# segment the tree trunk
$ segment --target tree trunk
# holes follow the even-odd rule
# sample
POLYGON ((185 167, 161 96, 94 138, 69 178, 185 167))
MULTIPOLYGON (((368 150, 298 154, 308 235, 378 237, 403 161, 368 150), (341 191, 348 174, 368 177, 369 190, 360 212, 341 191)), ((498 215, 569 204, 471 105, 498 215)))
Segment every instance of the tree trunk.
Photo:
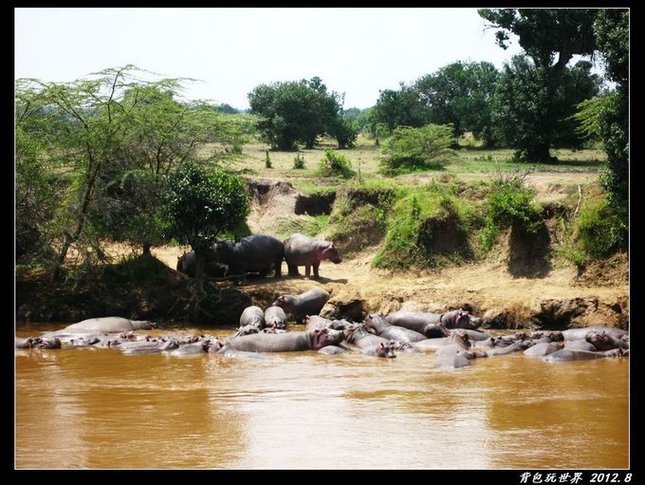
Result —
POLYGON ((151 250, 152 244, 150 243, 144 243, 143 246, 142 251, 142 255, 145 256, 152 256, 151 254, 151 250))
POLYGON ((553 161, 553 159, 550 154, 549 144, 545 143, 537 145, 527 148, 526 153, 529 163, 549 163, 553 161))

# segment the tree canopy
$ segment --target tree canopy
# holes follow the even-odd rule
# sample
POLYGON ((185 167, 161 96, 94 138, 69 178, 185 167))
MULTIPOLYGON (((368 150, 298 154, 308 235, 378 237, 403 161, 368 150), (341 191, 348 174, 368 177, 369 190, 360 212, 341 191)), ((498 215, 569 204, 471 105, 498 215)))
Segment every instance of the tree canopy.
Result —
POLYGON ((293 81, 259 85, 248 94, 251 113, 260 117, 257 125, 264 138, 272 147, 284 150, 293 150, 297 143, 303 143, 308 149, 313 147, 319 135, 340 133, 343 124, 340 120, 342 105, 342 96, 334 92, 328 92, 326 86, 318 76, 309 80, 293 81))

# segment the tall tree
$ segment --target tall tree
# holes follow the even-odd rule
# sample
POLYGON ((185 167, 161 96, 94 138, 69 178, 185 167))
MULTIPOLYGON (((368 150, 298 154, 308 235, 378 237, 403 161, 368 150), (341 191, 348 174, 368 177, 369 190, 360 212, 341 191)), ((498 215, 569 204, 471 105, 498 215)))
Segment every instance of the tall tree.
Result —
POLYGON ((611 94, 601 116, 600 131, 608 157, 608 172, 603 183, 612 196, 613 201, 626 208, 628 204, 629 190, 628 184, 629 178, 629 11, 622 9, 602 10, 598 13, 594 26, 594 30, 599 50, 605 62, 608 78, 617 84, 615 93, 611 94))
MULTIPOLYGON (((526 65, 514 64, 508 69, 534 77, 523 81, 525 85, 530 84, 535 93, 535 104, 545 107, 550 106, 558 95, 558 91, 563 82, 563 74, 567 65, 574 55, 591 55, 596 48, 593 25, 597 11, 588 9, 479 9, 479 15, 490 22, 491 26, 498 29, 496 33, 497 43, 506 50, 512 34, 517 35, 521 46, 534 63, 530 71, 526 65)), ((530 146, 523 144, 527 137, 517 137, 513 146, 521 153, 536 162, 551 161, 550 150, 553 140, 551 133, 544 133, 530 141, 530 146)), ((524 127, 530 126, 532 132, 537 133, 550 124, 550 111, 542 109, 526 109, 515 114, 524 127), (522 119, 522 112, 528 115, 522 119)), ((508 91, 514 85, 520 87, 521 83, 508 83, 504 90, 508 91)))
POLYGON ((417 128, 429 123, 430 117, 429 109, 421 99, 417 90, 414 86, 406 85, 401 82, 399 91, 393 90, 385 90, 381 91, 373 112, 372 114, 374 126, 379 125, 385 126, 390 133, 400 126, 405 126, 417 128))
POLYGON ((298 142, 304 143, 307 148, 313 148, 318 136, 329 133, 339 114, 342 107, 342 97, 334 92, 329 93, 319 77, 315 77, 310 80, 279 82, 268 85, 264 84, 258 86, 248 94, 251 113, 259 116, 258 127, 264 138, 272 147, 284 150, 292 150, 298 142))
POLYGON ((580 146, 581 138, 575 133, 575 124, 571 119, 577 104, 584 100, 595 96, 598 92, 598 78, 590 73, 590 64, 582 60, 573 68, 565 68, 564 72, 559 76, 560 82, 553 87, 553 79, 547 70, 536 67, 532 61, 525 56, 515 56, 510 63, 505 66, 497 84, 492 106, 492 120, 498 138, 518 149, 518 154, 523 160, 544 162, 549 160, 549 147, 554 146, 580 146))
POLYGON ((437 124, 452 124, 457 137, 469 131, 479 138, 484 140, 488 146, 492 144, 491 103, 496 84, 499 74, 493 64, 487 62, 465 63, 460 61, 448 65, 441 68, 434 73, 423 76, 414 85, 420 97, 429 108, 431 122, 437 124))

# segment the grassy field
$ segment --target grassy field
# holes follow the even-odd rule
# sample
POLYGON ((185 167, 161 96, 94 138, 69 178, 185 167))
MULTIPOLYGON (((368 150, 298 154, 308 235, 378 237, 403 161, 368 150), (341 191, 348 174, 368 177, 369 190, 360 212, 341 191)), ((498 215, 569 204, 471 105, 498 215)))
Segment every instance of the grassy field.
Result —
MULTIPOLYGON (((513 162, 513 149, 497 149, 463 148, 458 151, 458 160, 442 169, 424 173, 436 175, 457 176, 468 178, 481 178, 501 172, 556 173, 600 173, 606 165, 606 156, 604 151, 596 149, 577 150, 561 149, 552 150, 552 154, 558 158, 558 162, 550 164, 534 164, 513 162)), ((293 152, 277 151, 268 151, 272 168, 266 168, 265 162, 268 146, 260 142, 256 142, 245 145, 241 159, 234 164, 235 170, 243 174, 289 180, 299 189, 307 192, 324 190, 325 186, 335 186, 340 182, 334 179, 326 180, 316 175, 316 171, 326 149, 336 149, 336 143, 332 140, 325 140, 314 149, 301 149, 293 152), (294 159, 298 154, 304 161, 305 169, 294 169, 294 159)), ((373 141, 359 135, 356 148, 338 151, 350 160, 358 178, 363 181, 393 179, 379 174, 379 160, 381 156, 381 146, 375 145, 373 141)), ((395 177, 404 179, 423 174, 422 172, 395 177)))

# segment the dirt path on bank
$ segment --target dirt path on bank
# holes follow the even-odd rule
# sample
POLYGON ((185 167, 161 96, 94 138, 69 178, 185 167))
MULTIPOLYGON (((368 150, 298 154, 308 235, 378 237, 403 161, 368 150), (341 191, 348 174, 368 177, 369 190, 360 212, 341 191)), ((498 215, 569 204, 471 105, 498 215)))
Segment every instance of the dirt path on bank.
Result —
MULTIPOLYGON (((600 282, 589 278, 578 278, 574 267, 554 268, 544 278, 517 278, 510 275, 503 261, 466 264, 456 267, 393 274, 370 267, 375 252, 372 248, 337 265, 324 261, 320 267, 321 280, 284 276, 280 279, 250 280, 237 288, 249 294, 256 304, 265 304, 283 293, 298 294, 314 286, 321 286, 332 294, 331 302, 342 305, 359 300, 365 312, 387 313, 401 308, 428 311, 443 311, 450 308, 467 308, 499 326, 527 325, 538 314, 546 318, 570 320, 571 324, 578 326, 597 324, 626 325, 629 289, 626 277, 627 262, 616 258, 598 271, 603 274, 600 282)), ((183 251, 179 248, 163 247, 153 250, 154 255, 171 267, 175 265, 177 256, 183 251)), ((282 273, 286 274, 286 266, 283 262, 282 273)), ((223 283, 227 287, 233 283, 223 283)))

